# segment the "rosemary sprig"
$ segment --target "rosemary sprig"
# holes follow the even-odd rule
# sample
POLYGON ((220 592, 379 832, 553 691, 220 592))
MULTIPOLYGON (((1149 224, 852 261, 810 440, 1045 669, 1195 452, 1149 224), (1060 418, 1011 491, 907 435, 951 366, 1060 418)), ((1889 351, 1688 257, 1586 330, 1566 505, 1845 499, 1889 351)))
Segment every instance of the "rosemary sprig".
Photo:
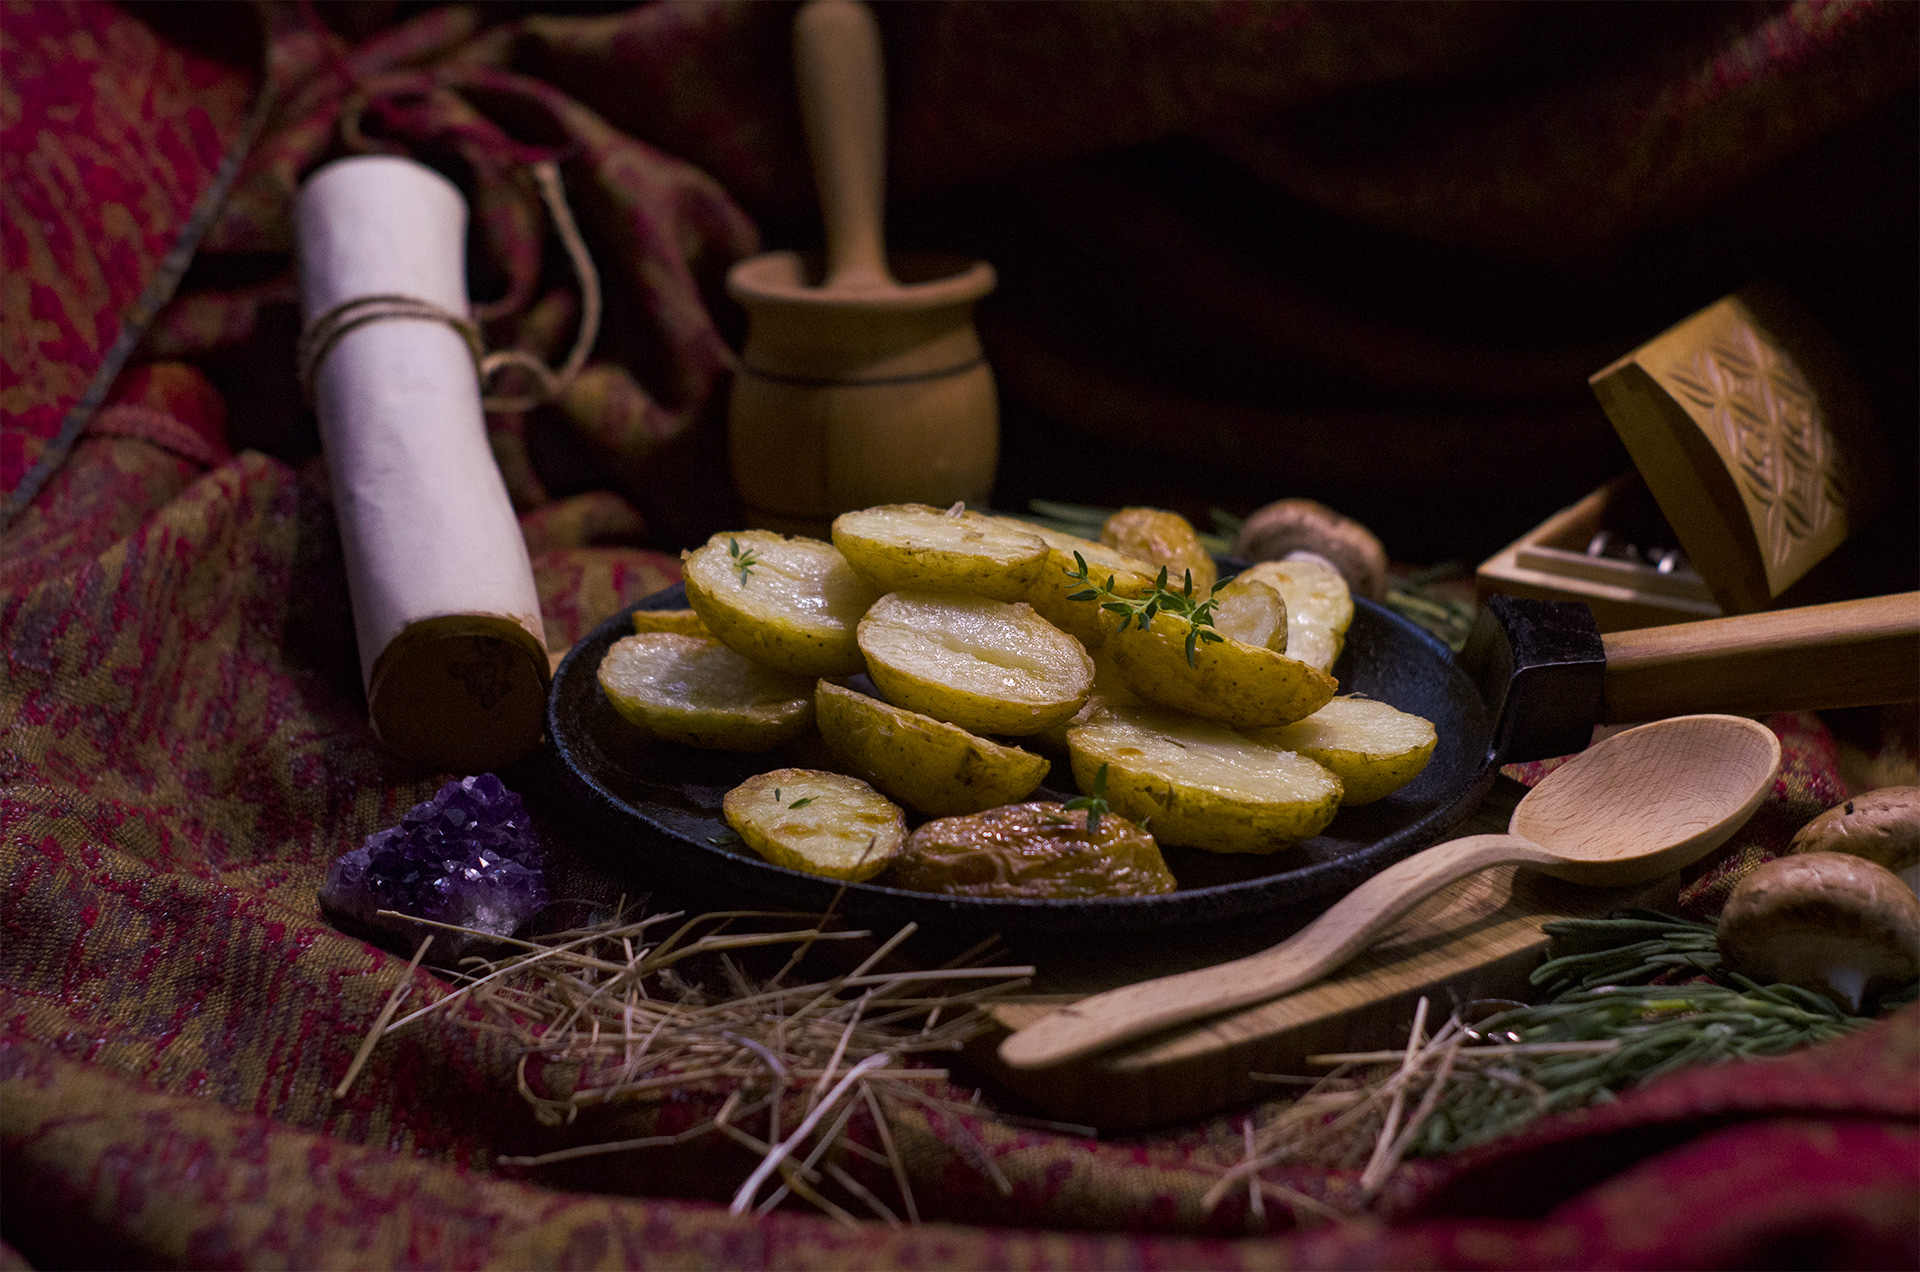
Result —
MULTIPOLYGON (((1611 1100, 1615 1093, 1681 1067, 1748 1057, 1770 1056, 1840 1036, 1870 1024, 1809 991, 1786 984, 1761 985, 1720 964, 1711 926, 1652 911, 1625 909, 1607 918, 1561 920, 1546 925, 1554 955, 1532 978, 1551 987, 1547 1002, 1515 1007, 1470 1025, 1460 1011, 1430 1034, 1425 1028, 1427 1002, 1422 999, 1404 1050, 1308 1056, 1307 1063, 1339 1066, 1259 1128, 1245 1160, 1226 1171, 1208 1195, 1209 1206, 1268 1166, 1295 1160, 1361 1168, 1362 1205, 1378 1195, 1391 1171, 1406 1157, 1447 1153, 1509 1133, 1543 1115, 1611 1100), (1690 978, 1687 984, 1639 984, 1663 975, 1690 978)), ((1920 986, 1910 984, 1880 999, 1882 1013, 1917 996, 1920 986)))
POLYGON ((1103 763, 1095 774, 1092 794, 1078 797, 1063 804, 1063 808, 1069 810, 1086 810, 1086 829, 1089 834, 1097 832, 1100 816, 1112 813, 1105 795, 1109 765, 1103 763))
POLYGON ((746 585, 752 569, 758 564, 757 553, 752 548, 742 549, 736 538, 729 538, 729 554, 733 561, 734 568, 739 571, 742 587, 746 585))
POLYGON ((1163 565, 1148 595, 1137 598, 1124 597, 1113 590, 1116 577, 1110 573, 1104 585, 1090 575, 1090 568, 1081 553, 1073 553, 1077 569, 1065 571, 1069 579, 1086 586, 1068 595, 1070 601, 1099 601, 1101 609, 1119 616, 1121 621, 1115 631, 1125 631, 1131 623, 1148 630, 1155 616, 1164 612, 1185 620, 1190 625, 1185 643, 1186 658, 1190 666, 1197 665, 1197 648, 1200 643, 1219 643, 1226 639, 1213 628, 1213 616, 1218 603, 1213 597, 1199 602, 1194 599, 1191 571, 1186 572, 1182 590, 1176 591, 1168 588, 1168 569, 1163 565))

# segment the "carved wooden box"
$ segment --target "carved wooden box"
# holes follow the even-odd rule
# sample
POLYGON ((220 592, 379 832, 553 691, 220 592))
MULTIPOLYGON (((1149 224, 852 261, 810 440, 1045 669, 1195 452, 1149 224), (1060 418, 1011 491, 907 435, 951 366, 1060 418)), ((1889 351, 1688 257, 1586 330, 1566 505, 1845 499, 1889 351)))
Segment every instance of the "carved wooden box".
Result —
POLYGON ((1479 590, 1588 600, 1608 630, 1765 609, 1865 521, 1879 497, 1883 466, 1875 461, 1880 449, 1860 392, 1828 339, 1792 301, 1768 288, 1753 288, 1727 297, 1686 319, 1591 377, 1590 382, 1692 569, 1663 571, 1651 564, 1589 556, 1581 546, 1604 527, 1607 509, 1626 490, 1618 481, 1562 512, 1482 565, 1479 590))

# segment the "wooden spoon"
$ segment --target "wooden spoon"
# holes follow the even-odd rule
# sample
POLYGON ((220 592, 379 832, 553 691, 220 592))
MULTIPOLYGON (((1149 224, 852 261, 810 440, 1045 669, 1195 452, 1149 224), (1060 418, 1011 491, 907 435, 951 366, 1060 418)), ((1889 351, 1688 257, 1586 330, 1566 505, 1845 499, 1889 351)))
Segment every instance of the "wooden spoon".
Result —
POLYGON ((1504 835, 1473 835, 1431 847, 1394 865, 1363 883, 1294 936, 1269 950, 1224 964, 1129 985, 1081 1000, 1007 1037, 999 1055, 1011 1068, 1037 1068, 1070 1061, 1143 1035, 1291 992, 1335 969, 1383 935, 1391 924, 1441 887, 1485 867, 1517 863, 1586 886, 1618 886, 1650 881, 1692 863, 1723 843, 1749 818, 1770 790, 1781 756, 1774 733, 1749 718, 1697 714, 1664 720, 1622 732, 1588 749, 1557 769, 1521 800, 1504 835))

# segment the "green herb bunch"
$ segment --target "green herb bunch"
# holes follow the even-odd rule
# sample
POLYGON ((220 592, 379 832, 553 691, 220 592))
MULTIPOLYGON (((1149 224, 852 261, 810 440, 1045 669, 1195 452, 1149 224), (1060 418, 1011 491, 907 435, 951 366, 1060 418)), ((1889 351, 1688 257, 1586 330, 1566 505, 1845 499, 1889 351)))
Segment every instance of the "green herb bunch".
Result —
POLYGON ((1456 1066, 1455 1080, 1411 1149, 1416 1154, 1443 1153, 1496 1137, 1543 1115, 1612 1099, 1614 1093, 1680 1067, 1709 1062, 1774 1055, 1851 1032, 1868 1024, 1812 991, 1786 984, 1762 985, 1722 964, 1713 925, 1648 910, 1623 910, 1603 919, 1566 919, 1545 924, 1553 956, 1531 975, 1549 994, 1541 1004, 1515 1007, 1466 1027, 1472 1043, 1539 1051, 1508 1056, 1496 1064, 1456 1066), (1554 1051, 1571 1043, 1605 1047, 1601 1049, 1554 1051))
POLYGON ((1749 980, 1740 988, 1714 984, 1610 986, 1570 991, 1554 1002, 1508 1010, 1470 1027, 1469 1034, 1486 1045, 1528 1048, 1546 1044, 1611 1043, 1603 1049, 1515 1054, 1489 1065, 1455 1065, 1454 1081, 1411 1147, 1415 1155, 1441 1154, 1491 1139, 1547 1114, 1612 1100, 1615 1092, 1676 1069, 1697 1064, 1778 1054, 1855 1031, 1870 1021, 1852 1017, 1820 995, 1788 984, 1761 986, 1749 980))
POLYGON ((1119 616, 1121 621, 1115 631, 1125 631, 1133 623, 1143 630, 1149 629, 1155 616, 1164 612, 1185 619, 1190 625, 1184 648, 1189 666, 1196 665, 1197 646, 1201 643, 1218 643, 1226 639, 1212 627, 1217 599, 1194 600, 1192 573, 1186 571, 1183 588, 1177 592, 1169 588, 1168 569, 1164 565, 1148 594, 1138 598, 1125 597, 1114 591, 1115 576, 1110 573, 1104 585, 1090 575, 1090 569, 1082 554, 1076 551, 1074 555, 1077 569, 1065 571, 1069 578, 1086 586, 1066 597, 1071 601, 1099 600, 1101 609, 1119 616))

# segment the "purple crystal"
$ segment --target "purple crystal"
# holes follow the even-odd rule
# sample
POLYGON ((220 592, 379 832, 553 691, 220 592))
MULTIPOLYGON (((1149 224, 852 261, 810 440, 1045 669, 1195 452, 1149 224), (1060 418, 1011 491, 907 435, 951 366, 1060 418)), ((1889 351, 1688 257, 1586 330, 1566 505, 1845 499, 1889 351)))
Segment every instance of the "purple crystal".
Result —
POLYGON ((385 909, 504 937, 548 902, 537 841, 521 798, 490 773, 446 783, 432 800, 414 805, 397 826, 372 833, 361 846, 335 859, 319 892, 322 905, 374 927, 417 939, 428 930, 436 932, 436 948, 463 951, 476 939, 376 915, 385 909))

